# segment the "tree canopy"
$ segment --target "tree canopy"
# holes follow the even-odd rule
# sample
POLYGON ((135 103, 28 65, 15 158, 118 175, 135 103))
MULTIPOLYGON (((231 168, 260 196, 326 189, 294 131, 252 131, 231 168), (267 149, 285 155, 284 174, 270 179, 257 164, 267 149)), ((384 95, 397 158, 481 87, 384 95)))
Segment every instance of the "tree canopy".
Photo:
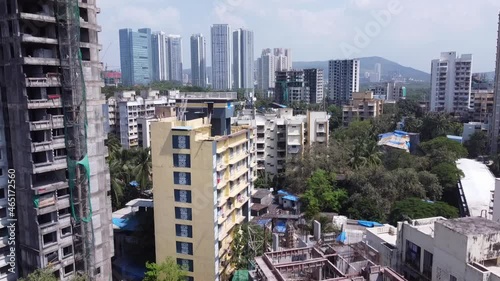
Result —
POLYGON ((399 220, 400 221, 411 219, 417 219, 431 217, 441 216, 447 218, 454 218, 458 217, 458 209, 443 202, 431 202, 427 201, 417 198, 408 198, 395 203, 389 216, 389 222, 395 226, 399 220))
POLYGON ((342 204, 347 198, 347 193, 345 190, 336 188, 335 184, 336 182, 336 178, 335 174, 327 174, 324 170, 318 169, 311 176, 307 181, 307 189, 301 198, 305 206, 305 212, 307 217, 311 218, 318 214, 321 210, 327 211, 338 212, 340 209, 342 204))
POLYGON ((145 274, 143 281, 184 281, 187 275, 185 270, 179 265, 177 263, 172 257, 168 257, 166 260, 159 264, 155 263, 146 263, 146 268, 147 270, 145 274))
MULTIPOLYGON (((31 273, 26 276, 28 277, 18 279, 18 281, 58 281, 59 279, 54 275, 53 270, 49 267, 41 269, 38 269, 31 273)), ((90 280, 85 276, 77 275, 79 276, 75 276, 69 281, 85 281, 90 280)))

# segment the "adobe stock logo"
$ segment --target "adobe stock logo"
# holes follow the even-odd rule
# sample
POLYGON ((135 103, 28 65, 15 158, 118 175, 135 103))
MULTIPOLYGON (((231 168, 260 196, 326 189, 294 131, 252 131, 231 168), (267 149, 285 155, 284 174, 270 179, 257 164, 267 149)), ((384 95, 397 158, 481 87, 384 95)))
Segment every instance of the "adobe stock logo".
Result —
MULTIPOLYGON (((344 42, 341 43, 340 46, 342 52, 346 58, 351 58, 355 55, 361 53, 362 49, 368 47, 374 38, 380 35, 380 34, 385 27, 389 26, 393 19, 393 17, 399 15, 403 10, 400 0, 391 0, 387 5, 386 9, 371 12, 373 19, 365 24, 364 28, 362 29, 358 27, 355 28, 355 34, 352 43, 344 42)), ((356 0, 362 2, 364 1, 356 0)))

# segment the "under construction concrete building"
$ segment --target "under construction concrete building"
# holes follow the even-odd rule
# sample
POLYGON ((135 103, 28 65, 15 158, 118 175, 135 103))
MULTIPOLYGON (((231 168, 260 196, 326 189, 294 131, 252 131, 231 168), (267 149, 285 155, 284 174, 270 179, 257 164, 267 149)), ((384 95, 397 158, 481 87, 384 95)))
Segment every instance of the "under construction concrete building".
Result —
MULTIPOLYGON (((16 241, 17 273, 21 278, 36 269, 49 266, 60 280, 67 280, 79 273, 88 275, 91 280, 110 280, 111 268, 111 258, 114 252, 112 239, 111 210, 109 172, 105 159, 107 152, 104 141, 102 105, 106 102, 100 91, 102 84, 100 73, 98 34, 100 28, 95 18, 99 11, 94 0, 0 0, 0 92, 3 123, 2 129, 5 136, 5 157, 16 177, 17 224, 16 241)), ((17 280, 17 276, 6 274, 0 262, 0 280, 17 280)), ((1 190, 5 191, 7 185, 0 179, 1 190)), ((6 226, 2 222, 0 229, 6 226)), ((1 250, 0 255, 7 254, 1 250)))

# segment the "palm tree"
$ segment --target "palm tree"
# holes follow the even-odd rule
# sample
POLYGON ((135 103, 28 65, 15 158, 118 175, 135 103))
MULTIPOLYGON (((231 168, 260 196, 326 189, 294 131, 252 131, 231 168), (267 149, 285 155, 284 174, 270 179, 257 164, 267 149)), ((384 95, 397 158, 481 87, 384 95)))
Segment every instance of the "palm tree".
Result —
POLYGON ((116 135, 112 134, 108 134, 108 138, 106 142, 109 152, 109 155, 112 156, 115 152, 120 150, 122 147, 120 141, 120 140, 116 135))
POLYGON ((132 170, 134 177, 139 184, 140 190, 142 192, 151 188, 152 164, 150 151, 149 147, 145 149, 139 149, 135 151, 136 154, 134 158, 134 166, 132 170))

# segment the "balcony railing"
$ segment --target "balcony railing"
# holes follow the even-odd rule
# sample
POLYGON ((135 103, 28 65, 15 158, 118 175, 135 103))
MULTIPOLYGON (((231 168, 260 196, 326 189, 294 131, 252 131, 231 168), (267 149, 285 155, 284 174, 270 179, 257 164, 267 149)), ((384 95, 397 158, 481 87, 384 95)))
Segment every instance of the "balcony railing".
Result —
POLYGON ((29 87, 57 87, 61 86, 61 82, 60 77, 56 76, 52 76, 54 77, 30 78, 26 78, 26 86, 29 87))
POLYGON ((38 100, 29 100, 28 103, 28 109, 47 108, 55 108, 62 107, 62 104, 61 99, 40 99, 38 100))

